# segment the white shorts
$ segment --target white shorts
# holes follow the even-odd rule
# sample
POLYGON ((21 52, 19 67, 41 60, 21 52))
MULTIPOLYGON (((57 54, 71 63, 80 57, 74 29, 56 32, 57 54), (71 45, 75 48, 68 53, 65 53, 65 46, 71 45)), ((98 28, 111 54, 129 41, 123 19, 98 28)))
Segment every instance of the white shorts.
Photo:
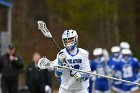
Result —
POLYGON ((58 93, 88 93, 88 90, 86 89, 82 89, 72 90, 68 90, 61 87, 60 86, 58 93))

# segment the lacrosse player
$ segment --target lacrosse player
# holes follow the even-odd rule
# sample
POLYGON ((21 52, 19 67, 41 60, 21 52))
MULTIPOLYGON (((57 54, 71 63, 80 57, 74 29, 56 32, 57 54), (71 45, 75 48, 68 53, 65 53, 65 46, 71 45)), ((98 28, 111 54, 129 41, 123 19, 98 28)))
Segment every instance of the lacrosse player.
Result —
MULTIPOLYGON (((63 34, 62 35, 62 40, 64 47, 57 55, 57 57, 54 61, 57 65, 64 66, 68 66, 68 67, 81 70, 90 71, 89 57, 88 59, 89 54, 86 50, 77 47, 78 43, 78 35, 76 31, 74 30, 65 30, 63 34)), ((55 68, 55 74, 57 77, 61 77, 61 84, 58 93, 88 93, 89 81, 89 76, 90 75, 86 74, 72 70, 61 68, 57 68, 59 67, 55 68)))
MULTIPOLYGON (((130 49, 130 44, 127 42, 121 42, 120 44, 121 50, 124 49, 130 49)), ((139 72, 137 76, 139 80, 140 83, 140 74, 139 72)), ((137 61, 139 60, 135 57, 135 58, 132 56, 134 60, 138 60, 137 61)), ((122 56, 121 53, 120 56, 122 56)))
MULTIPOLYGON (((115 70, 121 71, 122 77, 122 79, 133 82, 138 82, 137 79, 138 81, 136 74, 137 76, 137 74, 136 70, 139 69, 140 69, 140 65, 138 61, 134 58, 132 57, 132 53, 130 49, 123 49, 121 53, 122 53, 122 58, 120 62, 115 66, 115 70)), ((122 83, 121 93, 130 93, 139 89, 140 88, 136 85, 123 82, 122 83)))
MULTIPOLYGON (((93 59, 91 63, 90 61, 91 64, 90 67, 91 65, 91 69, 92 71, 96 70, 96 73, 99 74, 103 75, 107 75, 109 70, 107 69, 108 67, 106 63, 105 62, 105 57, 103 55, 103 49, 101 48, 95 48, 93 52, 93 54, 95 57, 94 61, 93 59)), ((103 77, 97 76, 96 79, 95 89, 95 93, 110 93, 109 80, 108 79, 103 77)))
MULTIPOLYGON (((119 46, 113 46, 111 49, 111 53, 112 53, 108 62, 108 64, 111 69, 113 74, 114 74, 113 77, 121 79, 122 77, 120 76, 122 76, 120 71, 116 71, 116 73, 114 73, 114 69, 116 64, 119 62, 120 62, 121 58, 120 53, 121 50, 119 46)), ((121 88, 122 86, 122 82, 117 80, 113 80, 112 84, 112 88, 115 92, 116 93, 120 93, 121 88)))

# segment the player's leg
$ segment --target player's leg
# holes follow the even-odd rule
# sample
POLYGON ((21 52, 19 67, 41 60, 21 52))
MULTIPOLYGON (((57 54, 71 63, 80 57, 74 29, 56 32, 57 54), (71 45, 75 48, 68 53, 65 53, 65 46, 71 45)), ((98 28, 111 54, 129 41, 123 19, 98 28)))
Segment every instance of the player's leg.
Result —
POLYGON ((131 93, 131 86, 125 83, 122 84, 121 93, 131 93))
POLYGON ((61 87, 60 86, 58 93, 73 93, 73 90, 67 90, 61 87))
POLYGON ((75 90, 74 93, 89 93, 88 90, 89 89, 77 89, 79 90, 75 90))
POLYGON ((106 79, 106 81, 105 79, 103 83, 104 93, 111 93, 111 91, 110 87, 111 87, 108 79, 106 79))
POLYGON ((114 85, 116 84, 112 85, 112 90, 116 93, 120 93, 121 89, 122 84, 121 86, 121 84, 114 85))
POLYGON ((103 89, 104 90, 102 81, 98 80, 96 80, 95 87, 95 93, 103 93, 103 89))
POLYGON ((140 88, 136 85, 131 85, 131 92, 134 93, 140 88))
POLYGON ((120 93, 130 93, 134 92, 140 88, 136 85, 131 85, 123 84, 122 87, 122 92, 120 93))
POLYGON ((89 88, 88 86, 89 93, 92 93, 93 81, 90 77, 89 82, 89 88))
POLYGON ((99 90, 95 90, 95 93, 103 93, 103 92, 99 90))
POLYGON ((108 90, 103 93, 111 93, 111 90, 108 90))

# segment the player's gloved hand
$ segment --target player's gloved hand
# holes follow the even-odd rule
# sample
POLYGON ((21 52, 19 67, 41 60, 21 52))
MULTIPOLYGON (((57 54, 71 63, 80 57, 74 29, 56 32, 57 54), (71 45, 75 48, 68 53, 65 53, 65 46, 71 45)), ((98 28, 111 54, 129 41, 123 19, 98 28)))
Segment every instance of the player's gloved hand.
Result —
POLYGON ((62 66, 67 66, 67 64, 66 60, 67 56, 64 52, 60 52, 58 56, 58 64, 62 66))
POLYGON ((85 74, 77 71, 72 70, 71 72, 70 70, 70 75, 73 77, 75 77, 73 78, 80 82, 83 81, 87 81, 85 80, 89 79, 90 75, 89 74, 85 74))
POLYGON ((81 82, 82 81, 81 78, 81 73, 76 71, 70 71, 70 75, 73 77, 75 78, 73 79, 77 79, 76 80, 81 82))

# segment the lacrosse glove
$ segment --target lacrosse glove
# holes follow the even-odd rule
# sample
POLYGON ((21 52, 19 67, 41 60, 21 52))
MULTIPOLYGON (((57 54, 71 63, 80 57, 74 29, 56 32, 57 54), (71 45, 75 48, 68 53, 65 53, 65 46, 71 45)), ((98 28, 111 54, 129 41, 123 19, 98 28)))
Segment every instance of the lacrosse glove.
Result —
MULTIPOLYGON (((66 60, 67 56, 63 53, 65 52, 60 52, 58 55, 58 65, 62 66, 66 66, 66 60)), ((56 67, 55 70, 55 76, 59 77, 63 74, 64 68, 58 67, 56 67)))
POLYGON ((84 74, 80 72, 76 71, 70 71, 70 75, 75 79, 80 82, 83 81, 87 81, 85 80, 89 79, 89 75, 88 74, 84 74))
POLYGON ((68 66, 67 62, 66 61, 67 56, 64 52, 60 52, 58 56, 58 65, 63 66, 68 66))

